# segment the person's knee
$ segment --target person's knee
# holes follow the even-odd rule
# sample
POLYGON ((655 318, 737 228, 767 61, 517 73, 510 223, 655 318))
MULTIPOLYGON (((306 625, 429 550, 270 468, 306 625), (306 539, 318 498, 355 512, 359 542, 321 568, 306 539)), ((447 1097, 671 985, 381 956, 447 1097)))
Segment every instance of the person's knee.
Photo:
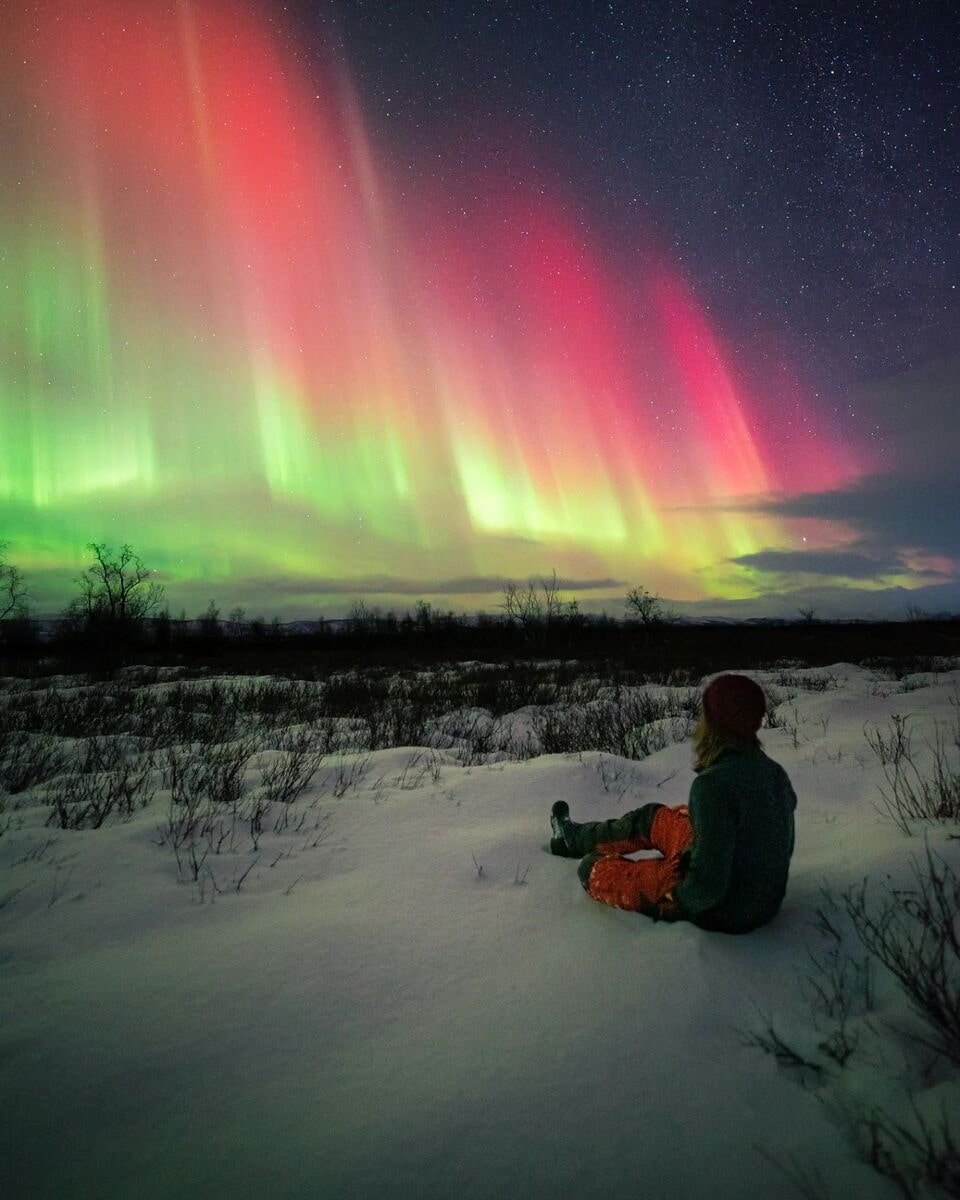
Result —
POLYGON ((578 866, 578 874, 582 887, 589 893, 589 880, 591 872, 595 863, 601 859, 604 855, 597 853, 592 853, 585 856, 580 862, 578 866))
POLYGON ((637 810, 638 816, 637 825, 639 834, 649 840, 651 836, 654 822, 658 813, 665 807, 662 803, 651 802, 642 806, 637 810))
POLYGON ((651 841, 666 857, 677 861, 689 847, 693 838, 693 830, 686 807, 675 808, 660 806, 653 819, 651 841))

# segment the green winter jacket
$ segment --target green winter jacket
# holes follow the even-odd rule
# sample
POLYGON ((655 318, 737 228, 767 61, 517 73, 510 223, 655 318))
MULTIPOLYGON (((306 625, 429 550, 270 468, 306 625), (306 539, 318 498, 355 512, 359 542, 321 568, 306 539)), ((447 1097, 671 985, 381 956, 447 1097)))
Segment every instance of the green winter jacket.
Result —
POLYGON ((691 921, 704 929, 734 933, 748 932, 774 918, 785 895, 790 860, 794 846, 794 816, 797 799, 786 772, 758 747, 727 749, 717 761, 700 773, 692 785, 688 808, 694 835, 682 882, 673 890, 677 906, 675 917, 691 921))

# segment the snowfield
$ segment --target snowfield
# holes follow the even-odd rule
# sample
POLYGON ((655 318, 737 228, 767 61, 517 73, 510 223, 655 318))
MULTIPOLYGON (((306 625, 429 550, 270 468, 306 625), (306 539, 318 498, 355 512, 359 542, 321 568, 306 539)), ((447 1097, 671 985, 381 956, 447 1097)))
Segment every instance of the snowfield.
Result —
MULTIPOLYGON (((871 1113, 911 1128, 914 1109, 933 1124, 960 1108, 957 1067, 937 1047, 896 979, 874 960, 869 988, 857 981, 865 955, 841 896, 869 877, 867 904, 915 886, 928 849, 960 870, 957 821, 898 821, 885 810, 898 726, 922 777, 933 772, 937 751, 957 774, 960 669, 889 679, 856 665, 749 673, 769 689, 773 727, 760 731, 765 751, 787 769, 798 795, 797 842, 786 903, 773 924, 740 938, 655 922, 592 902, 579 886, 575 862, 547 854, 549 806, 565 798, 576 821, 612 816, 649 801, 684 804, 693 778, 688 719, 676 713, 658 718, 654 752, 639 761, 594 751, 536 755, 537 712, 524 709, 496 725, 499 742, 465 754, 456 730, 493 719, 481 710, 464 710, 439 723, 431 745, 362 750, 362 730, 345 720, 318 745, 311 722, 272 729, 241 747, 232 800, 213 801, 188 748, 126 736, 119 756, 89 749, 90 738, 60 738, 61 773, 4 797, 0 817, 0 1191, 8 1200, 140 1200, 270 1198, 281 1200, 736 1200, 798 1196, 894 1199, 904 1191, 867 1162, 871 1113), (132 810, 108 813, 99 827, 57 827, 86 794, 76 765, 85 753, 98 788, 119 777, 120 762, 141 762, 144 779, 127 778, 132 810), (279 800, 283 765, 300 753, 299 795, 279 800), (787 1065, 776 1045, 791 1047, 808 1065, 787 1065)), ((230 749, 207 743, 228 783, 230 749)), ((22 684, 6 680, 0 706, 23 696, 22 684)), ((657 697, 689 698, 690 688, 655 688, 657 697)), ((178 684, 160 680, 136 690, 159 693, 178 684)))

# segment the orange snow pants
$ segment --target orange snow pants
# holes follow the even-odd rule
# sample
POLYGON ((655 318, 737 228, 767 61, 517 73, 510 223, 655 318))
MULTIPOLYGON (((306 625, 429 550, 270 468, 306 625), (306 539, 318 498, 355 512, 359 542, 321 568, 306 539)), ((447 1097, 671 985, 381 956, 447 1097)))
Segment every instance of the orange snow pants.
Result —
MULTIPOLYGON (((674 808, 659 805, 647 836, 639 835, 614 841, 597 841, 593 852, 582 859, 578 871, 583 886, 592 898, 612 906, 632 911, 648 911, 662 903, 669 906, 672 900, 672 890, 683 878, 681 859, 692 843, 693 832, 686 805, 674 808), (658 850, 663 857, 636 861, 622 856, 640 850, 658 850)), ((629 821, 631 813, 622 820, 629 821)), ((596 824, 601 828, 606 822, 596 824)))

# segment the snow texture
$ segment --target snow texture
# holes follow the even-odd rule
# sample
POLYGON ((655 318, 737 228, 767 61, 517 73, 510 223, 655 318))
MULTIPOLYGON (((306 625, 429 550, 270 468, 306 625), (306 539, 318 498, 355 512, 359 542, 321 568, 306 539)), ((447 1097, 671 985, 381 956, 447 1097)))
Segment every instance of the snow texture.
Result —
MULTIPOLYGON (((455 754, 457 720, 477 721, 476 711, 451 715, 436 745, 327 756, 290 810, 298 822, 273 830, 281 805, 273 804, 256 852, 247 836, 206 859, 195 881, 158 835, 171 807, 158 771, 153 799, 129 819, 80 830, 49 828, 49 794, 43 786, 9 799, 10 825, 0 843, 0 1194, 11 1199, 167 1200, 174 1197, 354 1200, 541 1198, 552 1200, 723 1200, 800 1195, 786 1177, 791 1166, 823 1180, 825 1197, 895 1198, 898 1189, 864 1162, 830 1102, 845 1090, 902 1107, 904 1087, 957 1104, 956 1080, 910 1075, 907 1035, 889 1031, 862 1063, 806 1085, 749 1041, 770 1017, 786 1040, 815 1047, 818 1035, 799 984, 821 944, 814 924, 824 882, 836 893, 868 876, 907 884, 925 841, 957 867, 954 825, 918 822, 911 838, 877 807, 884 772, 864 733, 908 714, 921 759, 938 723, 954 719, 960 671, 886 681, 855 665, 751 674, 772 692, 778 727, 762 730, 763 747, 789 772, 798 794, 797 844, 786 903, 773 924, 740 938, 651 921, 592 902, 579 887, 575 862, 546 854, 549 806, 564 798, 575 820, 612 816, 649 801, 684 804, 692 781, 690 742, 670 744, 640 762, 590 752, 506 761, 501 751, 467 766, 455 754)), ((895 1027, 915 1020, 891 980, 879 980, 877 1017, 895 1027)), ((246 762, 245 797, 257 794, 264 766, 286 752, 275 743, 246 762)))

